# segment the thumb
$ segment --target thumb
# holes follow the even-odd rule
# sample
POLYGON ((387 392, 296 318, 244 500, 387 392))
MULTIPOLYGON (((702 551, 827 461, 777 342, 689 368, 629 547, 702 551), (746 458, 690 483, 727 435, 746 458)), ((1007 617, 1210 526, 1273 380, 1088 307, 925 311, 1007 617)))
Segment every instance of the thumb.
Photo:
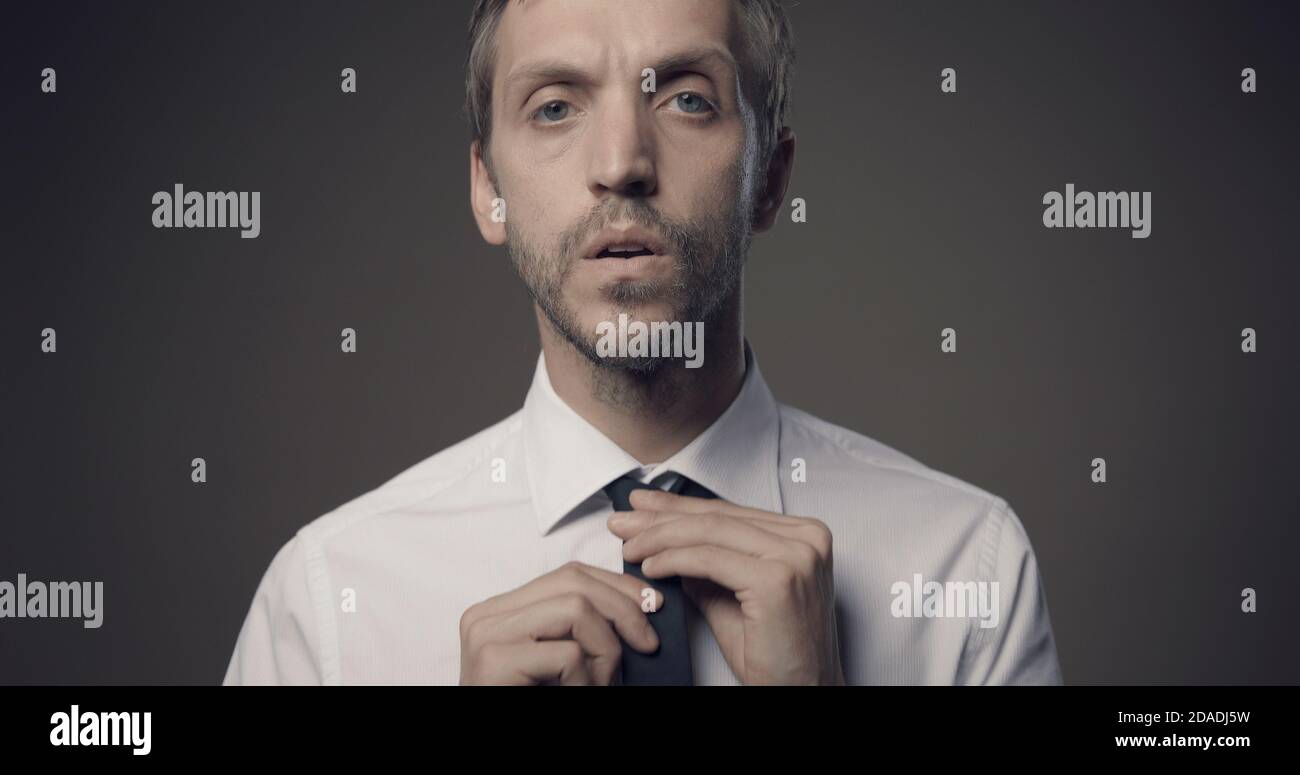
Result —
POLYGON ((716 594, 716 590, 710 590, 705 586, 712 583, 705 580, 684 576, 680 578, 683 591, 700 612, 707 617, 707 610, 716 594))
POLYGON ((741 613, 733 592, 709 580, 682 576, 682 588, 685 594, 698 609, 709 625, 716 637, 721 638, 740 624, 741 613))
POLYGON ((682 588, 686 595, 696 606, 706 621, 729 666, 737 676, 745 676, 744 648, 745 644, 743 612, 733 592, 709 580, 682 576, 682 588))

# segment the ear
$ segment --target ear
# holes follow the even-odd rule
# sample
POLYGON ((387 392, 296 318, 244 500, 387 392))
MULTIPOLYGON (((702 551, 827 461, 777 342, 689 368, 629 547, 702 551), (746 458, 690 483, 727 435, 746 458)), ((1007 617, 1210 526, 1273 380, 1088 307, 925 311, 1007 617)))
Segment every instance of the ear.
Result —
POLYGON ((784 206, 784 200, 793 167, 796 141, 793 130, 785 126, 779 135, 768 165, 764 187, 757 198, 754 212, 753 231, 757 233, 769 230, 784 206))
MULTIPOLYGON (((474 140, 470 147, 470 203, 477 225, 484 240, 493 245, 504 245, 507 239, 505 223, 494 220, 493 216, 498 210, 498 194, 489 174, 487 166, 481 155, 481 145, 479 140, 474 140)), ((508 219, 508 208, 505 215, 508 219)))

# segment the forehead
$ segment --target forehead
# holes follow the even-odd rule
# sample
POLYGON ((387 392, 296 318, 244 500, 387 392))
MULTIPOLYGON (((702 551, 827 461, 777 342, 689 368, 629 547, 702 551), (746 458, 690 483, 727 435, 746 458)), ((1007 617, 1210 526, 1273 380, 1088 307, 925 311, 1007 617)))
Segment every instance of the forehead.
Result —
POLYGON ((696 54, 713 52, 711 66, 729 71, 739 66, 743 41, 739 28, 739 8, 735 0, 521 0, 509 0, 496 30, 496 65, 494 69, 494 87, 498 88, 531 70, 560 65, 601 78, 616 74, 639 80, 641 70, 685 52, 696 54))

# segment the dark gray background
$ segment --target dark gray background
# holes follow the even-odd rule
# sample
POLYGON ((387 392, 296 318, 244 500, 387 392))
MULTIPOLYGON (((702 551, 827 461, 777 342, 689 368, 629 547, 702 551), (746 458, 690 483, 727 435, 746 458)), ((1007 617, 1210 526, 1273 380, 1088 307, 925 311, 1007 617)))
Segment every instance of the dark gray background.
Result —
MULTIPOLYGON (((1252 3, 860 3, 805 0, 789 9, 799 47, 792 120, 799 142, 790 195, 808 199, 808 224, 782 223, 755 241, 747 275, 747 331, 777 398, 870 436, 1008 499, 1026 525, 1039 558, 1067 683, 1297 683, 1296 364, 1298 62, 1295 5, 1252 3), (1152 237, 1136 241, 1124 230, 1045 230, 1040 197, 1070 182, 1082 190, 1153 191, 1152 237), (958 328, 959 353, 940 354, 939 329, 958 328), (939 70, 957 67, 959 93, 939 93, 939 70), (1260 93, 1242 95, 1239 71, 1257 68, 1260 93), (1259 353, 1240 353, 1239 330, 1258 329, 1259 353), (1109 483, 1091 484, 1089 460, 1107 458, 1109 483), (1259 612, 1240 613, 1240 589, 1257 588, 1259 612)), ((467 128, 461 113, 467 3, 116 3, 8 9, 3 32, 3 242, 0 354, 0 579, 104 580, 105 626, 91 631, 69 620, 0 620, 0 683, 214 683, 220 681, 255 587, 275 551, 303 524, 520 407, 539 349, 531 309, 503 251, 481 242, 467 208, 467 128), (262 191, 262 236, 246 241, 235 230, 153 229, 151 195, 178 182, 193 190, 262 191), (358 329, 359 354, 343 356, 338 345, 341 327, 358 329), (357 68, 359 94, 340 93, 339 70, 357 68), (39 331, 57 328, 59 353, 41 354, 39 331), (41 94, 39 72, 57 67, 58 94, 41 94), (191 484, 189 461, 207 458, 209 482, 191 484)))

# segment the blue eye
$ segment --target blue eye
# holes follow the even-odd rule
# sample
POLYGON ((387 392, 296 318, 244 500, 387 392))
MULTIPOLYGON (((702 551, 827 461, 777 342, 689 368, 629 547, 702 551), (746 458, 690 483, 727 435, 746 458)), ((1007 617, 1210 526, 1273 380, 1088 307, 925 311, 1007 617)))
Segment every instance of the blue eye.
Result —
POLYGON ((687 113, 696 113, 705 112, 709 107, 709 103, 701 95, 691 92, 684 92, 675 98, 679 106, 687 113))
POLYGON ((568 112, 568 103, 561 101, 552 101, 542 106, 535 115, 543 115, 554 121, 559 121, 566 117, 568 112), (558 111, 551 109, 559 108, 558 111))

